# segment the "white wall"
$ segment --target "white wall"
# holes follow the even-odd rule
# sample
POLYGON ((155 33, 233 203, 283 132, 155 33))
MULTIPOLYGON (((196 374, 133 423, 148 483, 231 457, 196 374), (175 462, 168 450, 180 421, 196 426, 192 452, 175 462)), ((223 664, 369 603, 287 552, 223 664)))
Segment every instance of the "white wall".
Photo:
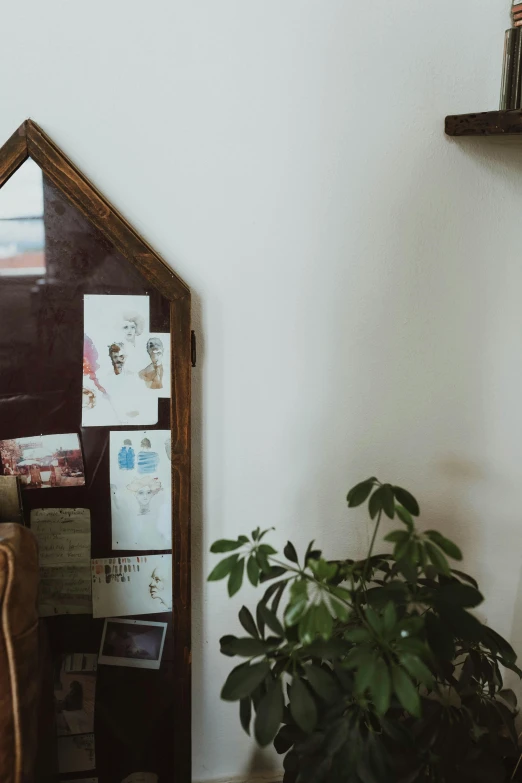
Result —
POLYGON ((346 512, 344 497, 350 484, 372 473, 409 487, 420 497, 427 526, 438 525, 463 545, 488 597, 486 613, 493 625, 522 646, 521 554, 522 550, 522 262, 521 257, 522 147, 505 150, 482 141, 452 142, 442 134, 445 114, 497 108, 504 31, 510 3, 464 0, 355 2, 350 0, 92 0, 88 3, 28 0, 2 7, 0 62, 0 140, 6 138, 28 115, 36 120, 155 246, 193 288, 200 354, 194 377, 194 779, 200 781, 273 769, 278 762, 255 752, 237 725, 236 707, 219 702, 219 688, 231 664, 218 653, 218 636, 234 630, 241 599, 228 601, 223 583, 206 587, 205 577, 215 559, 206 554, 212 540, 274 523, 279 543, 290 536, 302 547, 315 536, 330 554, 361 552, 367 535, 362 515, 346 512))

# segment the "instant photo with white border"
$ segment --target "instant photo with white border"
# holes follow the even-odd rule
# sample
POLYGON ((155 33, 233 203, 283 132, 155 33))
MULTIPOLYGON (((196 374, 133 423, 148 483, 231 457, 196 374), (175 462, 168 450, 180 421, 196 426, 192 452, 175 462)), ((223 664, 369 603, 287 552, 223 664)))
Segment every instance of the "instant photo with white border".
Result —
POLYGON ((113 618, 106 618, 103 631, 98 662, 100 664, 147 669, 159 669, 161 662, 167 627, 167 623, 113 618))

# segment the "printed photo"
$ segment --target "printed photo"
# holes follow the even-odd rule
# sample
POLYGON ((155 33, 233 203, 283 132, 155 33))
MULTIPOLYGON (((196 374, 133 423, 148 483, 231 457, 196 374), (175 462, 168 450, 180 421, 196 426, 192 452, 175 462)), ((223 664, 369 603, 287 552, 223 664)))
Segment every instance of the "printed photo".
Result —
POLYGON ((149 622, 132 620, 125 620, 112 618, 105 621, 104 629, 100 648, 99 663, 101 664, 139 668, 159 669, 161 661, 167 626, 166 623, 149 622))
POLYGON ((93 614, 95 618, 159 613, 172 611, 172 559, 170 555, 141 556, 95 559, 91 561, 93 614))
POLYGON ((170 442, 171 434, 169 430, 149 430, 145 431, 114 431, 110 433, 110 474, 111 492, 112 546, 113 550, 169 550, 171 546, 171 477, 170 442))
POLYGON ((96 669, 92 669, 92 664, 89 660, 91 668, 86 668, 88 659, 82 654, 59 656, 54 663, 54 691, 57 732, 58 736, 82 734, 93 732, 94 726, 94 716, 96 677, 96 669), (76 666, 80 670, 75 670, 76 666))
POLYGON ((154 345, 147 346, 150 337, 149 316, 150 301, 148 296, 84 295, 84 343, 82 409, 82 426, 152 425, 158 422, 158 393, 152 393, 139 374, 152 364, 156 371, 153 378, 149 370, 146 377, 152 377, 151 384, 159 382, 161 358, 154 345))
POLYGON ((19 475, 22 489, 33 489, 82 486, 86 484, 83 459, 78 434, 41 435, 0 441, 0 454, 4 476, 19 475))

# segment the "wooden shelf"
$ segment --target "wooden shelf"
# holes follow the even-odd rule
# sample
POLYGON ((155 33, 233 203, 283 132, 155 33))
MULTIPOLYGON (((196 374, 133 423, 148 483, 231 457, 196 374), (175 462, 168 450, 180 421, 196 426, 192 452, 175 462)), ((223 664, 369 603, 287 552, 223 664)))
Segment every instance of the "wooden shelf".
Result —
POLYGON ((495 111, 446 116, 445 129, 446 134, 453 137, 468 136, 506 136, 522 138, 522 110, 513 110, 509 111, 495 111))

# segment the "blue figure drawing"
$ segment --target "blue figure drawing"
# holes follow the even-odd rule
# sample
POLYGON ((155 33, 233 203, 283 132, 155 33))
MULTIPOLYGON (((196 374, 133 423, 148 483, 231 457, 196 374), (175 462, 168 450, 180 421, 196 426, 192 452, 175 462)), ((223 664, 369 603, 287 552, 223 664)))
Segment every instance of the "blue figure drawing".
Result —
POLYGON ((135 464, 135 453, 132 447, 132 443, 129 439, 125 439, 123 445, 118 454, 118 465, 121 470, 134 470, 135 464))
POLYGON ((141 474, 151 474, 156 473, 159 462, 159 455, 155 452, 151 450, 151 444, 149 438, 144 438, 141 442, 141 449, 138 454, 137 465, 137 471, 141 474))

